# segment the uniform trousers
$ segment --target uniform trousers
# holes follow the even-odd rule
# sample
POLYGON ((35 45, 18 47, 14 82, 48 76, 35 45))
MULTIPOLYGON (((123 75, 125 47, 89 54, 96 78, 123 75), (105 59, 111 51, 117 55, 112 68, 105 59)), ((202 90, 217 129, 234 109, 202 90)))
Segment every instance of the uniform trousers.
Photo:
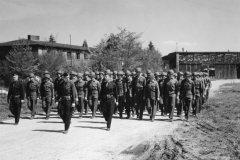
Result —
POLYGON ((22 104, 21 103, 20 97, 14 97, 16 98, 11 98, 10 101, 9 108, 11 112, 15 117, 15 123, 18 123, 20 118, 21 108, 22 104))
POLYGON ((148 99, 149 102, 148 105, 149 103, 148 110, 151 116, 151 120, 152 118, 154 121, 155 117, 157 108, 156 104, 156 100, 151 98, 148 99))
POLYGON ((85 114, 87 115, 89 110, 89 108, 88 101, 84 101, 85 114))
POLYGON ((183 105, 182 101, 180 100, 178 104, 177 102, 177 115, 180 115, 178 116, 182 115, 183 105))
POLYGON ((122 117, 122 115, 124 107, 124 96, 120 96, 118 97, 118 101, 119 105, 118 103, 118 109, 120 117, 122 117))
POLYGON ((104 99, 101 101, 103 109, 103 115, 105 119, 105 120, 107 123, 107 128, 110 128, 111 127, 111 123, 113 115, 115 108, 115 99, 116 98, 112 97, 108 99, 104 99))
POLYGON ((140 94, 136 95, 135 101, 136 107, 136 114, 139 115, 139 119, 141 120, 143 116, 143 112, 145 108, 145 100, 143 98, 143 94, 140 94), (139 112, 140 110, 140 114, 139 112))
POLYGON ((76 107, 78 112, 80 113, 80 117, 82 117, 84 108, 84 96, 79 96, 78 99, 78 103, 76 107))
POLYGON ((134 109, 132 102, 133 104, 132 99, 132 97, 128 96, 127 95, 126 102, 126 112, 128 117, 130 117, 130 113, 132 109, 132 111, 133 115, 135 111, 134 112, 135 108, 134 109))
POLYGON ((176 101, 176 94, 172 94, 174 95, 169 95, 167 98, 167 109, 169 114, 169 118, 172 119, 173 119, 174 110, 176 101))
POLYGON ((199 99, 199 112, 201 112, 202 104, 203 94, 201 92, 199 99))
POLYGON ((185 116, 187 120, 189 117, 189 112, 191 111, 192 103, 192 97, 185 97, 184 100, 185 110, 186 108, 185 112, 185 116))
POLYGON ((91 96, 89 97, 88 98, 88 102, 92 112, 92 117, 95 117, 98 103, 98 97, 95 97, 91 96))
POLYGON ((51 95, 49 96, 43 97, 42 100, 42 105, 43 109, 46 114, 46 116, 50 116, 50 114, 52 107, 51 103, 52 103, 51 95))
POLYGON ((72 108, 71 105, 71 100, 64 99, 66 100, 61 100, 61 105, 62 115, 65 126, 65 131, 69 129, 72 115, 71 108, 72 108))
POLYGON ((30 96, 28 100, 29 100, 30 105, 29 106, 30 111, 31 109, 31 116, 35 116, 36 112, 37 100, 36 96, 30 96))
POLYGON ((195 100, 193 102, 193 114, 196 115, 198 113, 200 113, 199 109, 200 99, 200 95, 196 95, 195 98, 195 100))

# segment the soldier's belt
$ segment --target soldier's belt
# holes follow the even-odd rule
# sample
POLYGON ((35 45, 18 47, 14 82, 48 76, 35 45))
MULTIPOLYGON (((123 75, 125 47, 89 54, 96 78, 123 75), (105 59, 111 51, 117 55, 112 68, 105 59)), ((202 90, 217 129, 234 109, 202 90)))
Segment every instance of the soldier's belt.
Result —
POLYGON ((62 100, 70 100, 72 98, 69 96, 63 96, 59 99, 62 100))
POLYGON ((16 98, 20 97, 20 95, 12 95, 12 98, 16 98))
POLYGON ((106 95, 104 95, 103 98, 107 98, 108 99, 112 97, 114 95, 108 94, 106 95))

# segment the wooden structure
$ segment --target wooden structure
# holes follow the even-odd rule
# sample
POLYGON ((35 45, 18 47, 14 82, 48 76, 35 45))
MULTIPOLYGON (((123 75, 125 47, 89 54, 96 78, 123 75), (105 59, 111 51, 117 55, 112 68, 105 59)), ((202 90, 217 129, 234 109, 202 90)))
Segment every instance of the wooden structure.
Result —
POLYGON ((172 69, 176 71, 176 72, 181 71, 188 71, 193 72, 203 70, 205 70, 209 72, 210 76, 214 77, 217 79, 231 79, 240 78, 240 52, 173 52, 162 58, 164 63, 164 68, 167 69, 172 69))

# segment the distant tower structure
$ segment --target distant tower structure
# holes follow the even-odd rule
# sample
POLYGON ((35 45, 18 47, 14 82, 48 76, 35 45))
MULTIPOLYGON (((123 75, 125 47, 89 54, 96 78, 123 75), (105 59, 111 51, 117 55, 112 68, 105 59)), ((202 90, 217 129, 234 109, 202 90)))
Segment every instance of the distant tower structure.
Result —
POLYGON ((87 41, 85 40, 84 39, 83 46, 84 47, 88 47, 87 41))
POLYGON ((182 52, 184 52, 184 48, 182 48, 182 52))

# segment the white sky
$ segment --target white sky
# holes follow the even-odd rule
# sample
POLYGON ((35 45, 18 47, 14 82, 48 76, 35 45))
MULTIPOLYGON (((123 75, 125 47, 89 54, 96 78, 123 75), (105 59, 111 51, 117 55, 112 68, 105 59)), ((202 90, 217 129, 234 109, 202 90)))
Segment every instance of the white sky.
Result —
POLYGON ((89 46, 95 46, 105 34, 118 33, 117 26, 128 29, 127 30, 143 34, 141 39, 145 48, 151 40, 155 47, 165 55, 176 50, 176 43, 178 43, 178 50, 181 51, 183 47, 188 51, 240 51, 240 0, 0 0, 0 32, 1 30, 0 42, 15 40, 19 38, 27 38, 27 34, 38 35, 43 39, 48 38, 50 34, 57 36, 57 42, 70 44, 70 33, 72 38, 72 44, 81 45, 86 38, 89 46))

